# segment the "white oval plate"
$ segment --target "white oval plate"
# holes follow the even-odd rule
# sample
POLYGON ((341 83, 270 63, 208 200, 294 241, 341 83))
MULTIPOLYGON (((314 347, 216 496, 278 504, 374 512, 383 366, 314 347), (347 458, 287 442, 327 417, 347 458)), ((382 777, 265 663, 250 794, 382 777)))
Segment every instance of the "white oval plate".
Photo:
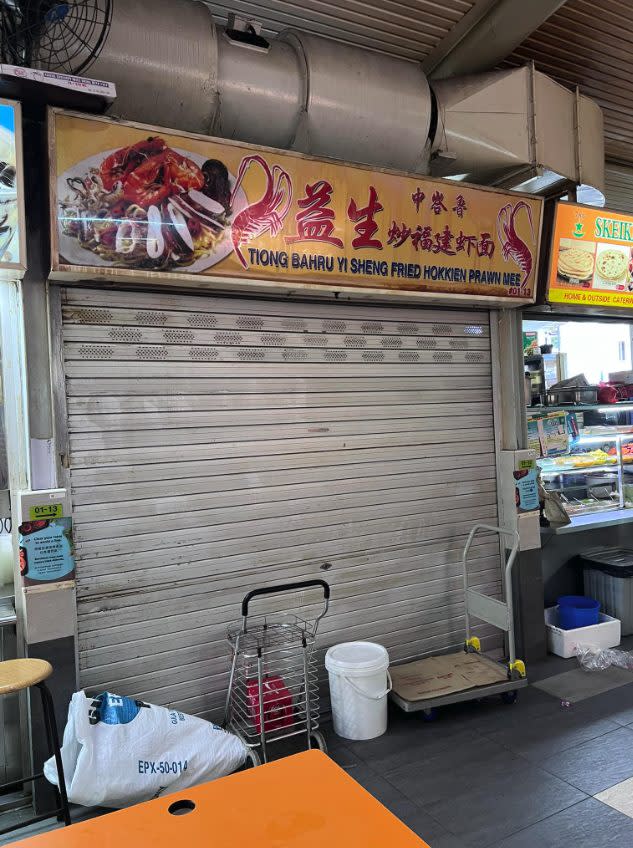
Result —
MULTIPOLYGON (((59 260, 64 264, 84 266, 115 267, 115 263, 105 259, 92 251, 82 246, 78 239, 63 232, 58 219, 59 260)), ((220 262, 234 250, 230 236, 231 230, 230 223, 213 252, 200 258, 190 265, 175 265, 160 270, 196 274, 201 273, 220 262)), ((99 169, 103 160, 120 148, 115 148, 86 158, 58 177, 57 184, 57 203, 72 194, 66 180, 73 178, 85 178, 91 169, 99 169)), ((244 191, 240 186, 233 203, 233 216, 244 209, 249 203, 244 191)), ((192 160, 201 168, 208 157, 178 148, 171 148, 178 153, 192 160)), ((235 177, 229 173, 229 182, 232 190, 235 183, 235 177)), ((155 273, 150 270, 140 268, 137 270, 148 270, 148 273, 155 273)), ((133 266, 124 266, 132 270, 133 266)))

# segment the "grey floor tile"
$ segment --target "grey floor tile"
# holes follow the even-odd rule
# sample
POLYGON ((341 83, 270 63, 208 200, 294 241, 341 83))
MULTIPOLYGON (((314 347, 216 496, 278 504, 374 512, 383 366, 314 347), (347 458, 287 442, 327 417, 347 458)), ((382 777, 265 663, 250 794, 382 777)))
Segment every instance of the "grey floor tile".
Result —
POLYGON ((357 754, 345 745, 330 745, 328 748, 328 754, 337 764, 346 769, 355 766, 361 765, 363 762, 357 754))
POLYGON ((363 764, 351 766, 345 769, 349 775, 375 798, 390 810, 395 804, 406 800, 400 790, 390 782, 375 772, 366 765, 363 764))
POLYGON ((536 682, 534 686, 557 698, 575 703, 583 700, 631 683, 631 672, 618 668, 610 668, 603 671, 587 671, 581 668, 576 668, 558 675, 536 682))
POLYGON ((462 704, 447 708, 456 723, 460 723, 464 727, 471 727, 484 734, 493 731, 512 727, 522 723, 526 717, 553 714, 560 710, 560 700, 554 698, 541 690, 530 685, 519 691, 517 703, 510 705, 506 704, 499 698, 489 698, 481 701, 462 704))
POLYGON ((633 820, 593 799, 588 799, 553 816, 512 835, 496 844, 493 848, 627 848, 633 844, 633 820))
POLYGON ((408 763, 424 760, 436 753, 458 744, 464 743, 479 737, 475 726, 465 723, 458 727, 452 722, 439 721, 427 723, 419 716, 407 716, 407 723, 393 723, 386 734, 376 739, 363 742, 351 742, 347 744, 355 754, 377 771, 388 773, 408 763))
POLYGON ((549 654, 544 660, 534 663, 530 663, 528 669, 528 678, 533 683, 537 682, 573 669, 578 668, 578 662, 576 658, 570 658, 566 659, 549 654))
POLYGON ((417 760, 389 773, 388 778, 402 793, 419 805, 428 808, 432 804, 452 799, 456 796, 468 792, 470 788, 480 783, 484 784, 506 776, 521 767, 527 765, 526 761, 494 742, 482 736, 460 743, 429 756, 421 757, 417 760))
POLYGON ((409 800, 402 800, 390 806, 391 812, 395 815, 415 833, 433 848, 465 848, 465 843, 445 829, 428 813, 409 800))
POLYGON ((552 774, 561 778, 589 795, 594 795, 633 776, 633 731, 626 726, 618 729, 571 749, 549 757, 542 762, 542 767, 552 774))
MULTIPOLYGON (((445 827, 473 848, 482 848, 507 837, 520 830, 547 818, 583 800, 587 796, 565 783, 524 760, 522 764, 514 767, 505 774, 488 779, 485 774, 465 792, 430 804, 425 804, 425 809, 445 827)), ((534 843, 533 848, 540 848, 539 843, 534 843)))
MULTIPOLYGON (((628 725, 633 723, 633 682, 628 685, 619 687, 608 692, 598 695, 587 700, 586 703, 591 705, 605 718, 619 725, 628 725)), ((631 677, 633 681, 633 673, 631 677)))
POLYGON ((517 712, 520 719, 515 725, 487 733, 492 740, 531 761, 538 763, 555 753, 569 749, 617 729, 619 725, 601 716, 600 710, 593 705, 591 700, 544 715, 524 716, 517 712))

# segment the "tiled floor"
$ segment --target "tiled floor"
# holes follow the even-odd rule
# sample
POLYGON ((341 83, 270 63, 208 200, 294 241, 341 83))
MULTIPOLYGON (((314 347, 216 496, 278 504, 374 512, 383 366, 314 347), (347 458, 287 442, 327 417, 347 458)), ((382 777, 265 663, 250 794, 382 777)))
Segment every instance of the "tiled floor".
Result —
MULTIPOLYGON (((534 684, 521 692, 518 703, 510 707, 496 699, 444 708, 435 722, 425 723, 420 716, 391 709, 389 730, 385 736, 363 743, 345 742, 326 727, 331 756, 381 802, 435 848, 631 848, 633 844, 633 672, 626 684, 619 675, 612 676, 610 689, 604 690, 610 678, 592 672, 580 681, 564 674, 577 667, 576 662, 551 659, 529 670, 534 681, 550 679, 549 690, 562 693, 566 703, 575 693, 582 696, 569 706, 534 684)), ((15 840, 27 834, 16 831, 15 840)), ((633 640, 624 647, 633 650, 633 640)))
POLYGON ((434 848, 597 848, 628 848, 633 845, 633 672, 626 684, 619 674, 581 672, 585 679, 567 673, 577 668, 576 660, 566 661, 553 658, 531 669, 534 682, 547 679, 554 685, 546 687, 574 701, 569 706, 534 684, 522 691, 517 705, 507 706, 496 700, 445 708, 434 723, 425 723, 417 715, 391 711, 389 732, 379 739, 363 743, 344 742, 331 736, 331 756, 434 848))

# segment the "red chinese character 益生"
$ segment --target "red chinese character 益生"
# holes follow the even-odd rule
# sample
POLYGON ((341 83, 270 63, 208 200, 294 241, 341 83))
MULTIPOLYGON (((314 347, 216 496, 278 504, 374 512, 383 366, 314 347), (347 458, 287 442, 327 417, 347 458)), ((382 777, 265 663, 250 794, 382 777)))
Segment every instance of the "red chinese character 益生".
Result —
POLYGON ((393 244, 396 249, 404 244, 411 234, 411 229, 403 223, 400 227, 394 220, 388 232, 388 240, 387 244, 389 245, 393 244))
POLYGON ((432 228, 428 225, 423 227, 418 225, 411 236, 411 241, 415 249, 415 250, 430 251, 433 249, 433 245, 432 228))
POLYGON ((465 210, 467 212, 467 207, 464 196, 460 194, 456 197, 456 202, 452 209, 456 214, 459 218, 463 218, 465 210))
POLYGON ((299 211, 296 216, 297 235, 285 236, 286 243, 294 243, 300 241, 314 241, 328 243, 338 247, 344 247, 341 239, 333 235, 335 230, 334 221, 335 213, 329 206, 333 189, 330 183, 324 180, 320 180, 314 183, 305 185, 305 196, 298 201, 299 211))
POLYGON ((431 209, 436 215, 441 213, 443 211, 448 211, 444 203, 444 194, 439 191, 435 191, 432 196, 431 203, 431 209))
POLYGON ((411 194, 411 198, 416 208, 416 213, 419 213, 419 208, 422 202, 425 198, 425 195, 418 186, 415 192, 411 194))
POLYGON ((485 232, 480 234, 480 239, 477 245, 478 256, 491 258, 493 256, 495 249, 495 245, 490 233, 485 232))
POLYGON ((355 223, 355 229, 357 236, 352 241, 352 245, 355 249, 366 248, 382 249, 383 246, 380 240, 373 238, 378 229, 378 226, 373 217, 384 209, 378 199, 376 189, 372 186, 369 187, 369 198, 367 206, 358 209, 355 199, 351 198, 348 208, 348 215, 350 220, 355 223))
POLYGON ((466 235, 462 230, 456 238, 456 242, 455 246, 457 252, 465 251, 469 257, 471 254, 471 250, 476 250, 478 246, 478 239, 476 235, 466 235))
POLYGON ((435 243, 433 247, 433 253, 443 253, 447 255, 455 255, 456 251, 451 249, 454 236, 447 224, 443 231, 435 233, 435 243))

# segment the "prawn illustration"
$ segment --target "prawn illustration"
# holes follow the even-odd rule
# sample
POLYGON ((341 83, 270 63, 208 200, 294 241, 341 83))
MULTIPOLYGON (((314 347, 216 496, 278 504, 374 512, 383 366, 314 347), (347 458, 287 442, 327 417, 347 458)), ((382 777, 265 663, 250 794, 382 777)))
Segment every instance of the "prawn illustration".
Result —
POLYGON ((293 193, 290 175, 277 164, 271 169, 265 159, 258 155, 251 155, 242 159, 231 196, 231 203, 235 201, 236 194, 250 166, 255 162, 263 170, 267 181, 267 185, 263 195, 259 200, 247 206, 235 216, 232 225, 232 240, 235 251, 242 265, 246 268, 247 263, 240 248, 244 244, 268 232, 273 236, 277 235, 290 208, 293 193))
POLYGON ((519 201, 514 206, 510 203, 500 209, 497 220, 497 232, 502 248, 503 257, 506 262, 511 258, 523 273, 523 278, 520 284, 521 289, 525 286, 532 270, 533 262, 533 254, 529 247, 518 235, 515 228, 515 218, 520 209, 525 209, 529 220, 533 244, 535 239, 531 209, 525 201, 519 201))

